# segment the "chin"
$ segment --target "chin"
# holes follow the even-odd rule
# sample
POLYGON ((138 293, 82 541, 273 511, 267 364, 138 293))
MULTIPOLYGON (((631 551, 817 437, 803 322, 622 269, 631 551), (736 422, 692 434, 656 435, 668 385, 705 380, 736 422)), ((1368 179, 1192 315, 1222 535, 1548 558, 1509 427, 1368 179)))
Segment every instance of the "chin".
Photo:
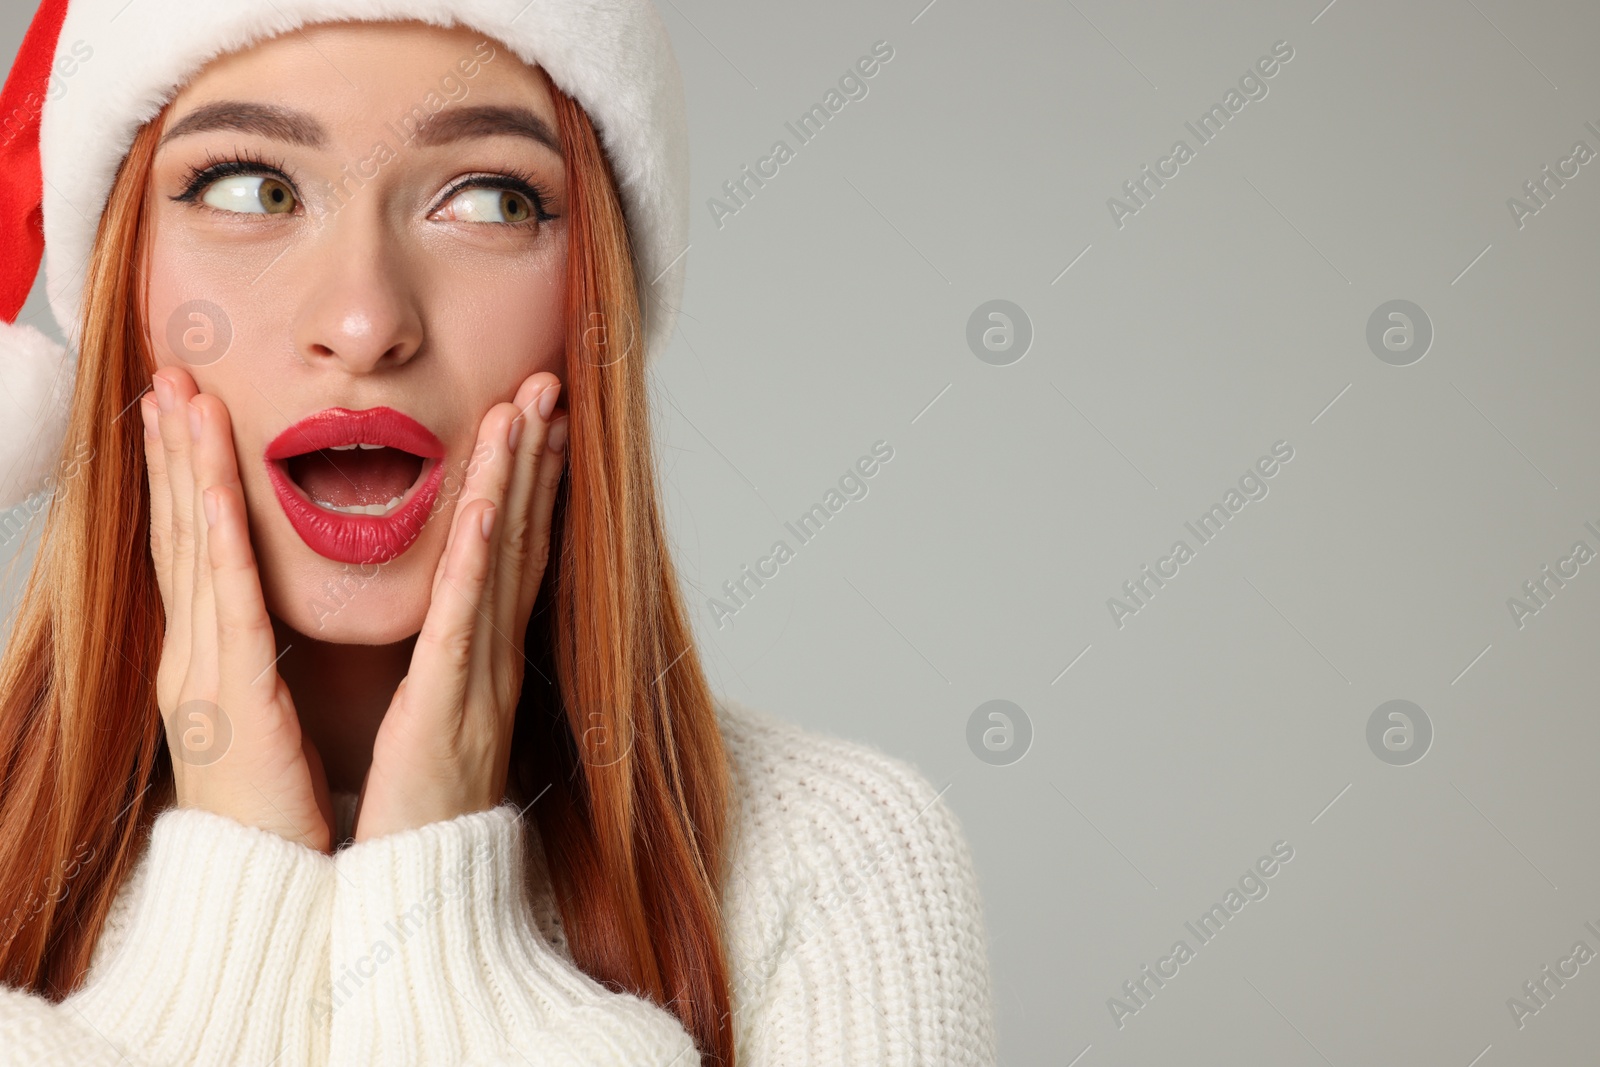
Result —
POLYGON ((296 632, 319 641, 342 644, 386 645, 402 641, 420 632, 428 610, 433 576, 444 544, 428 530, 401 555, 383 564, 347 564, 320 557, 289 531, 293 543, 261 544, 259 540, 257 556, 265 603, 270 614, 296 632))

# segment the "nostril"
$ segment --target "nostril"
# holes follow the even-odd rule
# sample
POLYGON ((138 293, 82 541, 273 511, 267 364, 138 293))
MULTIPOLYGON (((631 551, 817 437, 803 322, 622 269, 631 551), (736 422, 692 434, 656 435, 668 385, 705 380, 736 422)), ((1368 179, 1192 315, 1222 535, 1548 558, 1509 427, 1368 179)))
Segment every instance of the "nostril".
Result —
MULTIPOLYGON (((408 353, 413 352, 415 347, 404 342, 398 342, 389 347, 373 362, 378 364, 387 363, 403 363, 408 357, 408 353)), ((310 343, 306 347, 310 355, 319 358, 343 358, 340 351, 322 343, 310 343)), ((362 346, 354 343, 343 349, 347 355, 358 351, 362 346)))

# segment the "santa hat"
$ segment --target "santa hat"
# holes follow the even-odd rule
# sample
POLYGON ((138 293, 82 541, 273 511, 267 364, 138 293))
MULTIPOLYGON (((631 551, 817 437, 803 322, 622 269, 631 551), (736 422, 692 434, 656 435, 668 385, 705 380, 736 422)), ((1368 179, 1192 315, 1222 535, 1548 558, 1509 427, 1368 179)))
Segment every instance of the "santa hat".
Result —
POLYGON ((80 314, 85 270, 114 176, 136 133, 208 60, 312 23, 342 20, 418 20, 444 27, 463 25, 503 43, 526 62, 537 65, 582 106, 594 124, 619 185, 645 318, 645 354, 654 354, 667 343, 681 294, 688 227, 688 152, 683 86, 667 32, 651 0, 138 0, 43 0, 0 95, 0 509, 50 485, 49 470, 61 450, 81 331, 80 314), (30 324, 16 322, 43 257, 49 305, 70 346, 63 348, 30 324))

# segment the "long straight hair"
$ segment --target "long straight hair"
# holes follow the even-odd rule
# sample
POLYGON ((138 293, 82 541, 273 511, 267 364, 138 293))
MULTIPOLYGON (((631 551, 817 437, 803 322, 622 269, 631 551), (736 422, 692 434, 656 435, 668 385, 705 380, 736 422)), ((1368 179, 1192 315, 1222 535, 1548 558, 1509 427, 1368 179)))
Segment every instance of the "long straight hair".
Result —
MULTIPOLYGON (((566 319, 569 460, 555 510, 550 561, 523 648, 529 661, 514 729, 507 797, 529 806, 571 952, 580 968, 610 989, 644 997, 678 1016, 708 1064, 734 1065, 729 985, 720 906, 728 828, 728 771, 713 703, 679 593, 661 518, 645 376, 640 293, 613 173, 584 109, 547 79, 556 107, 569 191, 566 319)), ((175 801, 173 777, 153 682, 164 635, 164 614, 149 548, 149 500, 141 419, 130 410, 156 370, 144 313, 148 186, 162 115, 139 130, 115 179, 85 275, 81 350, 61 458, 72 470, 59 481, 0 664, 0 981, 59 1001, 80 984, 113 899, 142 853, 154 818, 175 801)))

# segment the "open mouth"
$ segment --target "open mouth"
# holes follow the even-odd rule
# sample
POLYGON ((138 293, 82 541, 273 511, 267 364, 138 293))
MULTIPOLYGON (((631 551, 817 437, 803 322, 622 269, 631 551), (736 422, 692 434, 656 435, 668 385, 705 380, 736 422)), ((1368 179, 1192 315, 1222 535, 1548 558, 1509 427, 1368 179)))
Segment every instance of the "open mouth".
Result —
POLYGON ((397 510, 410 492, 421 480, 430 463, 428 459, 400 448, 372 443, 356 442, 307 452, 277 460, 286 477, 317 507, 343 514, 382 517, 397 510))
POLYGON ((307 545, 325 557, 348 563, 383 562, 401 555, 416 540, 428 518, 442 482, 445 449, 442 441, 422 424, 389 407, 358 410, 329 407, 285 429, 267 445, 264 456, 269 477, 286 516, 307 545))

